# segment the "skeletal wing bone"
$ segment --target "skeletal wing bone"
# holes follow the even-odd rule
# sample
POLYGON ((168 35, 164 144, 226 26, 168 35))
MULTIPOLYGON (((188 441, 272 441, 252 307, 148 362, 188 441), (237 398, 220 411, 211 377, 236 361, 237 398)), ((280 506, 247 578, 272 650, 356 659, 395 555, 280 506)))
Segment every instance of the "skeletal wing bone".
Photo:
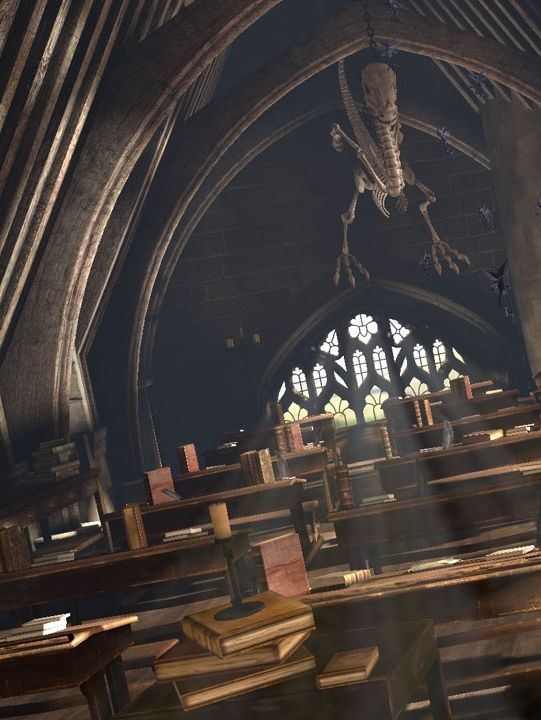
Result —
POLYGON ((382 157, 379 149, 362 120, 357 109, 350 90, 346 75, 344 61, 340 60, 338 64, 338 75, 341 94, 345 109, 359 147, 362 151, 372 171, 384 188, 385 185, 385 169, 382 157))
POLYGON ((339 124, 337 123, 332 125, 330 133, 333 148, 339 152, 341 152, 343 148, 343 141, 350 145, 355 151, 357 158, 365 168, 367 173, 371 176, 373 183, 379 186, 381 190, 385 192, 385 185, 377 174, 361 147, 345 133, 339 124))

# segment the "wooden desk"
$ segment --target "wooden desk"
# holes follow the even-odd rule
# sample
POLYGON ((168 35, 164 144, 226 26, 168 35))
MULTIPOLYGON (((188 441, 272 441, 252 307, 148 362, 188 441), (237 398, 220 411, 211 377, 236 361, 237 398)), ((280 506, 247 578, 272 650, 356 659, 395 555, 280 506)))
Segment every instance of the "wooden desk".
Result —
POLYGON ((7 652, 5 648, 0 648, 0 698, 5 698, 73 687, 79 687, 87 700, 92 720, 107 720, 129 702, 129 694, 120 654, 133 643, 131 625, 139 620, 136 614, 70 627, 65 632, 52 635, 38 642, 19 644, 20 650, 7 652))
MULTIPOLYGON (((463 436, 468 433, 490 429, 506 429, 521 425, 533 423, 539 424, 541 419, 540 415, 541 407, 538 403, 523 403, 515 407, 509 408, 494 412, 456 419, 452 421, 456 442, 460 441, 463 436)), ((422 448, 428 448, 441 445, 444 427, 442 422, 429 426, 409 428, 393 433, 392 438, 395 450, 399 456, 415 452, 422 448)))
POLYGON ((25 484, 3 491, 0 495, 0 526, 16 524, 26 527, 35 522, 39 522, 45 540, 51 539, 48 527, 47 516, 65 507, 81 500, 92 496, 96 498, 98 513, 102 512, 98 483, 99 473, 98 469, 92 469, 87 472, 73 477, 54 482, 25 484))
POLYGON ((327 629, 337 632, 339 628, 380 625, 391 622, 432 618, 436 623, 460 620, 475 620, 536 611, 541 611, 541 553, 538 551, 522 557, 503 559, 468 560, 447 568, 413 573, 405 572, 387 573, 345 589, 308 595, 301 599, 313 607, 317 627, 323 631, 327 629))
MULTIPOLYGON (((310 543, 302 506, 306 481, 302 479, 296 478, 292 480, 283 480, 272 483, 242 487, 158 505, 143 507, 141 511, 147 537, 161 540, 165 532, 208 523, 210 517, 208 507, 211 503, 223 502, 227 504, 229 516, 234 519, 246 516, 267 513, 282 509, 289 509, 294 528, 298 532, 303 550, 308 552, 310 543)), ((121 547, 126 544, 125 533, 121 513, 112 513, 104 516, 104 522, 109 528, 114 546, 121 547)))
POLYGON ((332 632, 325 633, 315 632, 306 644, 316 659, 317 672, 321 672, 334 653, 343 650, 377 646, 380 656, 369 678, 357 684, 322 691, 333 696, 336 715, 343 720, 352 720, 361 717, 371 720, 396 720, 401 714, 406 705, 413 699, 425 681, 427 686, 434 720, 451 720, 450 708, 442 676, 440 659, 432 621, 427 620, 360 630, 350 630, 347 634, 332 632))
POLYGON ((469 445, 456 445, 450 448, 432 452, 412 454, 383 461, 376 464, 382 486, 386 492, 393 493, 402 488, 416 488, 419 495, 424 492, 431 481, 457 476, 470 472, 529 462, 541 458, 541 430, 512 437, 506 437, 496 440, 469 445))
POLYGON ((517 470, 511 471, 498 479, 482 483, 461 483, 453 487, 444 487, 441 491, 430 485, 428 494, 407 500, 371 504, 329 514, 329 521, 334 523, 338 545, 342 548, 346 548, 352 569, 361 568, 368 562, 376 572, 380 572, 383 557, 438 545, 470 536, 487 528, 531 521, 537 522, 541 484, 541 473, 525 476, 517 470))
MULTIPOLYGON (((162 582, 223 575, 227 567, 220 547, 215 543, 213 538, 206 537, 192 540, 186 540, 50 565, 38 567, 11 573, 0 574, 0 611, 10 611, 46 603, 52 603, 100 594, 121 591, 162 582)), ((237 558, 250 551, 247 533, 238 533, 234 535, 237 558)))
MULTIPOLYGON (((215 491, 218 485, 220 490, 228 490, 244 486, 244 479, 239 462, 234 464, 211 467, 204 470, 179 475, 174 478, 176 491, 183 497, 199 496, 203 493, 215 491)), ((303 451, 284 453, 283 458, 287 463, 290 474, 304 478, 310 482, 319 481, 326 479, 327 455, 325 448, 310 448, 303 451)), ((274 456, 272 460, 275 470, 277 470, 277 460, 274 456)))
MULTIPOLYGON (((425 680, 429 690, 434 720, 450 720, 449 706, 442 681, 438 650, 434 636, 434 629, 430 620, 383 628, 359 630, 347 634, 314 632, 305 645, 314 655, 318 669, 322 668, 331 653, 349 647, 377 644, 380 650, 380 658, 368 681, 350 686, 321 691, 317 689, 313 672, 308 674, 194 711, 193 716, 201 720, 217 720, 225 718, 294 718, 306 720, 328 720, 333 717, 342 720, 395 720, 425 680)), ((119 714, 118 718, 131 719, 151 717, 155 720, 185 717, 172 684, 162 682, 155 685, 119 714)))

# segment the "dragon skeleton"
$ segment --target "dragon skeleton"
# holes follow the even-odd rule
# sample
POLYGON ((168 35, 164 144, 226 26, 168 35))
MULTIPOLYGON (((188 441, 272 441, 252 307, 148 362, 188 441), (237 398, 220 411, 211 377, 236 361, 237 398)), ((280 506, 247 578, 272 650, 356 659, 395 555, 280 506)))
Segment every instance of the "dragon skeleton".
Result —
POLYGON ((404 192, 405 185, 416 186, 426 198, 418 207, 432 235, 431 253, 435 269, 441 276, 443 260, 454 272, 459 273, 458 260, 470 265, 469 257, 452 248, 439 237, 428 214, 428 207, 436 201, 434 193, 417 179, 411 169, 400 157, 400 147, 403 137, 398 116, 396 75, 389 65, 379 62, 372 62, 365 67, 362 73, 362 84, 366 106, 372 117, 376 140, 372 136, 361 118, 354 101, 348 83, 343 60, 338 63, 338 77, 342 99, 353 133, 354 139, 347 135, 337 122, 332 125, 330 133, 333 148, 339 152, 343 152, 346 142, 354 151, 359 164, 354 169, 355 192, 348 209, 341 217, 343 228, 342 252, 337 259, 334 281, 337 286, 343 268, 351 285, 355 288, 354 268, 368 280, 370 276, 368 271, 349 250, 348 228, 354 221, 359 195, 369 190, 376 206, 387 219, 391 216, 385 202, 389 196, 395 199, 397 211, 403 214, 407 211, 408 202, 404 192))

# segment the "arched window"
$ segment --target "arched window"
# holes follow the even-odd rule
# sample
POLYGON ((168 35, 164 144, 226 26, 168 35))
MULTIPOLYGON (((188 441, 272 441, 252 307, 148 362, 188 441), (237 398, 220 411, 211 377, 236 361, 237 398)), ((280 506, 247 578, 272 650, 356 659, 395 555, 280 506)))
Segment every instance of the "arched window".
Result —
POLYGON ((418 328, 409 323, 392 318, 359 313, 347 317, 333 328, 312 339, 301 354, 302 360, 291 366, 286 376, 280 379, 274 399, 279 401, 284 409, 286 421, 292 421, 313 414, 333 412, 338 427, 376 421, 383 417, 382 404, 387 397, 402 397, 436 391, 449 386, 449 379, 468 373, 466 363, 460 352, 426 327, 418 328))

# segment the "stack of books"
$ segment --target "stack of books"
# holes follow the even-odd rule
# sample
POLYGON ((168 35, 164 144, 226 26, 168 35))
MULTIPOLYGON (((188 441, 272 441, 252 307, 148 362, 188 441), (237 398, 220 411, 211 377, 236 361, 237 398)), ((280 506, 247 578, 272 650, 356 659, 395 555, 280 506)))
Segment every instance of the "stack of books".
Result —
POLYGON ((244 599, 264 602, 264 608, 254 615, 232 620, 215 620, 215 614, 220 608, 205 610, 185 618, 181 625, 186 638, 155 662, 154 669, 158 680, 173 681, 182 707, 186 711, 198 708, 278 683, 315 670, 315 658, 303 647, 314 627, 312 609, 300 601, 269 592, 244 599))
POLYGON ((533 423, 529 424, 521 425, 513 428, 509 428, 505 430, 505 437, 511 437, 526 434, 534 431, 540 428, 533 423))
POLYGON ((71 442, 65 442, 61 440, 56 440, 40 443, 39 450, 32 453, 33 458, 32 471, 32 479, 41 482, 47 482, 53 480, 60 480, 78 475, 80 471, 80 462, 76 448, 75 443, 71 442))
POLYGON ((197 537, 202 537, 210 534, 209 530, 198 527, 189 527, 191 528, 180 529, 182 530, 169 531, 165 533, 163 538, 163 542, 170 542, 197 537))
POLYGON ((75 550, 67 550, 60 552, 49 552, 41 554, 32 560, 32 566, 35 567, 40 567, 39 566, 71 561, 75 559, 75 550))
POLYGON ((246 485, 254 485, 275 482, 275 476, 269 449, 267 448, 260 450, 253 450, 241 453, 240 458, 241 469, 245 480, 246 485))

